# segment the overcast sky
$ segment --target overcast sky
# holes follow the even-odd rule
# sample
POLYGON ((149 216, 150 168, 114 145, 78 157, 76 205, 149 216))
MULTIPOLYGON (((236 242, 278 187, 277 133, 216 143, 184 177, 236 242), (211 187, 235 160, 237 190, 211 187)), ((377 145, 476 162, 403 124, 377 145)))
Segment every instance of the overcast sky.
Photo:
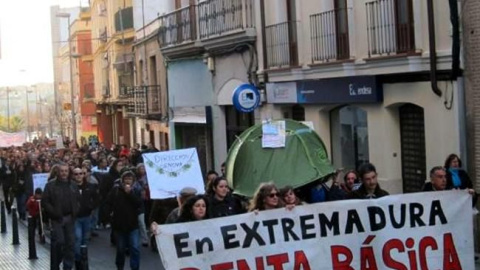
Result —
POLYGON ((44 82, 53 82, 53 68, 51 48, 50 17, 50 6, 57 5, 64 7, 80 6, 80 0, 16 0, 12 1, 4 0, 0 0, 0 36, 1 48, 0 71, 0 86, 23 85, 29 85, 44 82))

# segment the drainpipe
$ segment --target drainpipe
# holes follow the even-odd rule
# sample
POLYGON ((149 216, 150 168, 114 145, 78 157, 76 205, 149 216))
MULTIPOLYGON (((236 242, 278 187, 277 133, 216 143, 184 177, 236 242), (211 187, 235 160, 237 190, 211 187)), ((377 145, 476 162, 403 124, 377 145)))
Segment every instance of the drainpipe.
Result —
POLYGON ((267 52, 266 47, 267 49, 266 40, 266 36, 265 9, 265 0, 260 0, 260 7, 261 25, 262 45, 263 56, 262 63, 263 61, 264 79, 264 80, 265 85, 268 81, 268 73, 264 71, 267 69, 267 52))
POLYGON ((428 21, 429 37, 430 62, 430 74, 431 86, 432 90, 437 96, 441 97, 442 93, 438 86, 437 81, 437 64, 435 36, 435 22, 434 13, 433 0, 427 0, 428 21))
POLYGON ((456 80, 460 73, 460 29, 458 9, 458 5, 457 0, 449 0, 450 12, 450 19, 452 27, 452 73, 451 71, 452 76, 452 80, 456 80))

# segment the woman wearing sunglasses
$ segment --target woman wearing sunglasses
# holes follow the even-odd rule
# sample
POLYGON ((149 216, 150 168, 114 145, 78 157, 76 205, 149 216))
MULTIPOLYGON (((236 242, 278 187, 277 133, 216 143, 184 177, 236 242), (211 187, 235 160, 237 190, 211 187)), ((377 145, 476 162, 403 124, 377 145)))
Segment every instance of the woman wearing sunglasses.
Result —
POLYGON ((279 197, 279 191, 275 184, 271 183, 262 183, 257 190, 254 195, 250 203, 249 211, 260 211, 272 209, 281 208, 283 204, 279 197))

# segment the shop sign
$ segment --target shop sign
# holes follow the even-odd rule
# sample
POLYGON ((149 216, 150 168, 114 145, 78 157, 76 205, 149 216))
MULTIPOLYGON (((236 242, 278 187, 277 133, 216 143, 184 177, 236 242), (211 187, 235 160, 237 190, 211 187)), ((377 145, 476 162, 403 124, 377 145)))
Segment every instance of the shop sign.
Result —
POLYGON ((286 103, 313 104, 337 104, 347 103, 351 104, 358 103, 374 103, 383 101, 383 91, 382 86, 375 76, 355 76, 348 77, 312 80, 307 80, 294 82, 276 83, 271 83, 267 84, 267 99, 269 103, 277 104, 286 103))
POLYGON ((260 102, 260 94, 258 90, 254 85, 248 84, 242 84, 236 88, 233 92, 233 96, 232 98, 233 104, 236 109, 241 112, 248 113, 253 111, 259 106, 260 102))

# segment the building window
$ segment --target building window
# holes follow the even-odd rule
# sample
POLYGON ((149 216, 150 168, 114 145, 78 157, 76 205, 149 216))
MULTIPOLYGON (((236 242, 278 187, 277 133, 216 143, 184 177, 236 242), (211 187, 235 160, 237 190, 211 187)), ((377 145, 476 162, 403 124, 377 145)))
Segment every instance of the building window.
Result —
POLYGON ((368 128, 367 113, 365 110, 351 106, 346 106, 332 111, 331 116, 332 154, 333 164, 335 168, 356 169, 361 165, 369 162, 368 128))

